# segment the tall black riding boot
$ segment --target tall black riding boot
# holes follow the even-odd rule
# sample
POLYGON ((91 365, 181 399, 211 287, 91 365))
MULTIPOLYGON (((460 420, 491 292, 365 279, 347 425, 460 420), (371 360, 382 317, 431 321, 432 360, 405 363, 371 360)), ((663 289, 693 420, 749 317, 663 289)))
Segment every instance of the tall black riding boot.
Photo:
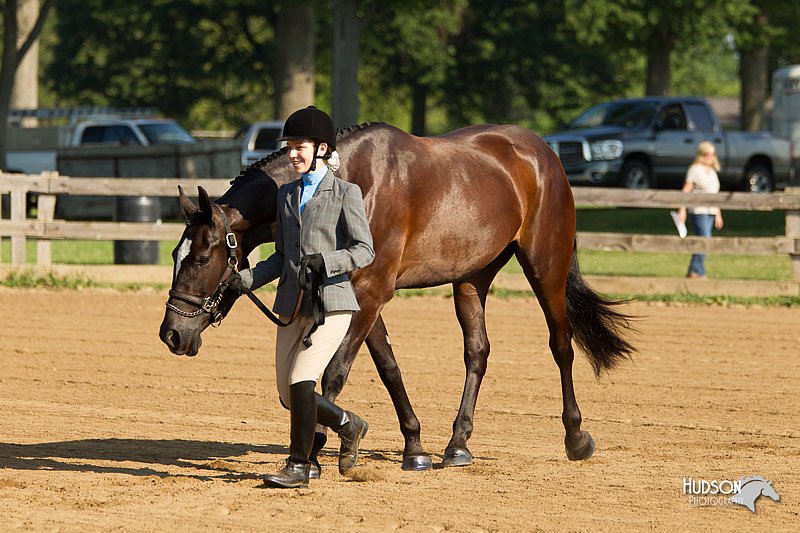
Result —
POLYGON ((352 469, 357 463, 359 456, 359 448, 360 440, 367 434, 368 424, 357 415, 349 411, 343 410, 319 394, 315 394, 317 410, 317 422, 331 429, 339 435, 340 439, 339 464, 339 471, 343 474, 352 469))
POLYGON ((317 431, 314 435, 314 440, 311 453, 309 457, 309 460, 311 464, 309 478, 312 479, 319 479, 321 476, 321 470, 322 468, 319 462, 318 456, 319 452, 323 449, 327 441, 327 434, 322 432, 317 431))
POLYGON ((304 381, 290 386, 291 437, 290 454, 283 469, 276 473, 264 476, 264 483, 270 486, 280 488, 304 488, 308 486, 310 466, 309 458, 312 448, 315 432, 317 409, 314 393, 315 381, 304 381))

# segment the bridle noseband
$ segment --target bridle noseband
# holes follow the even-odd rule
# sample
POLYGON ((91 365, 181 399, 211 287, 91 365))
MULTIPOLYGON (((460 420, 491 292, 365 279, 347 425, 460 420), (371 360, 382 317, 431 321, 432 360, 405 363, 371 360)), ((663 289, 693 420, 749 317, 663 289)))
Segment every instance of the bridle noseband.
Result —
POLYGON ((224 283, 230 275, 237 271, 238 265, 237 249, 238 245, 236 237, 231 228, 229 221, 222 208, 216 204, 212 204, 218 209, 225 231, 225 242, 227 254, 227 266, 220 279, 215 290, 210 296, 202 297, 189 294, 173 289, 169 290, 169 297, 165 305, 170 310, 183 317, 192 318, 204 313, 211 314, 212 326, 218 326, 221 322, 225 315, 218 309, 226 287, 224 283), (187 303, 197 307, 196 311, 188 312, 182 310, 172 303, 173 299, 187 303))

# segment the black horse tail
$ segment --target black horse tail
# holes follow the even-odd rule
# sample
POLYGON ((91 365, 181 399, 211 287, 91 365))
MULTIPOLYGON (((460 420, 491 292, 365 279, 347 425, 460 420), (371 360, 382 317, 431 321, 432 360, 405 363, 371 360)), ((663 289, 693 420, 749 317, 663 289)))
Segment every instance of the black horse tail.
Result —
POLYGON ((605 299, 587 285, 579 270, 576 242, 573 247, 573 255, 566 286, 567 318, 573 330, 574 339, 577 345, 584 353, 591 364, 598 378, 603 370, 609 371, 625 359, 629 359, 636 350, 623 336, 623 330, 636 331, 631 326, 632 317, 614 309, 615 306, 626 302, 605 299))

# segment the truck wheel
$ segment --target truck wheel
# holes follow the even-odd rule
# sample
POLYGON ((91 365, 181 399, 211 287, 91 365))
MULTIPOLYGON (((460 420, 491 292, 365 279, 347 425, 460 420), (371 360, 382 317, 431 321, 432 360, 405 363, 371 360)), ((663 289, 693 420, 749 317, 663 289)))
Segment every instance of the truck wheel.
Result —
POLYGON ((760 193, 771 193, 774 189, 774 183, 772 173, 766 166, 758 164, 750 167, 745 171, 745 178, 744 185, 746 191, 760 193))
POLYGON ((625 163, 622 172, 621 181, 621 185, 628 189, 647 189, 654 188, 655 185, 651 170, 647 163, 639 159, 635 159, 625 163))

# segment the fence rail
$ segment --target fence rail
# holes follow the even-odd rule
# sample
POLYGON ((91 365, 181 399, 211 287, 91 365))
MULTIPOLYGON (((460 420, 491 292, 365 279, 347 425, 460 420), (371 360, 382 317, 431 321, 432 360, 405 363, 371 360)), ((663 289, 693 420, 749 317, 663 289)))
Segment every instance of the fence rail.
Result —
MULTIPOLYGON (((56 194, 110 196, 151 196, 176 197, 178 183, 190 192, 202 185, 212 197, 221 196, 229 187, 228 180, 210 179, 111 178, 73 178, 51 173, 39 175, 0 174, 0 193, 10 195, 10 219, 0 220, 0 236, 11 236, 11 263, 19 265, 26 263, 26 238, 37 239, 37 265, 51 264, 50 241, 57 239, 105 240, 142 240, 144 235, 150 240, 178 240, 185 225, 174 223, 102 222, 85 222, 54 220, 56 194), (26 219, 26 193, 38 193, 37 219, 26 219)), ((793 278, 800 281, 800 187, 774 194, 758 194, 739 192, 726 192, 715 194, 686 194, 679 191, 648 190, 644 191, 581 187, 573 189, 576 204, 586 206, 640 207, 647 208, 676 208, 680 206, 717 206, 724 210, 786 211, 785 235, 759 238, 725 237, 704 238, 622 233, 578 232, 578 245, 586 249, 684 253, 701 252, 721 254, 776 255, 788 254, 792 258, 793 278)))

